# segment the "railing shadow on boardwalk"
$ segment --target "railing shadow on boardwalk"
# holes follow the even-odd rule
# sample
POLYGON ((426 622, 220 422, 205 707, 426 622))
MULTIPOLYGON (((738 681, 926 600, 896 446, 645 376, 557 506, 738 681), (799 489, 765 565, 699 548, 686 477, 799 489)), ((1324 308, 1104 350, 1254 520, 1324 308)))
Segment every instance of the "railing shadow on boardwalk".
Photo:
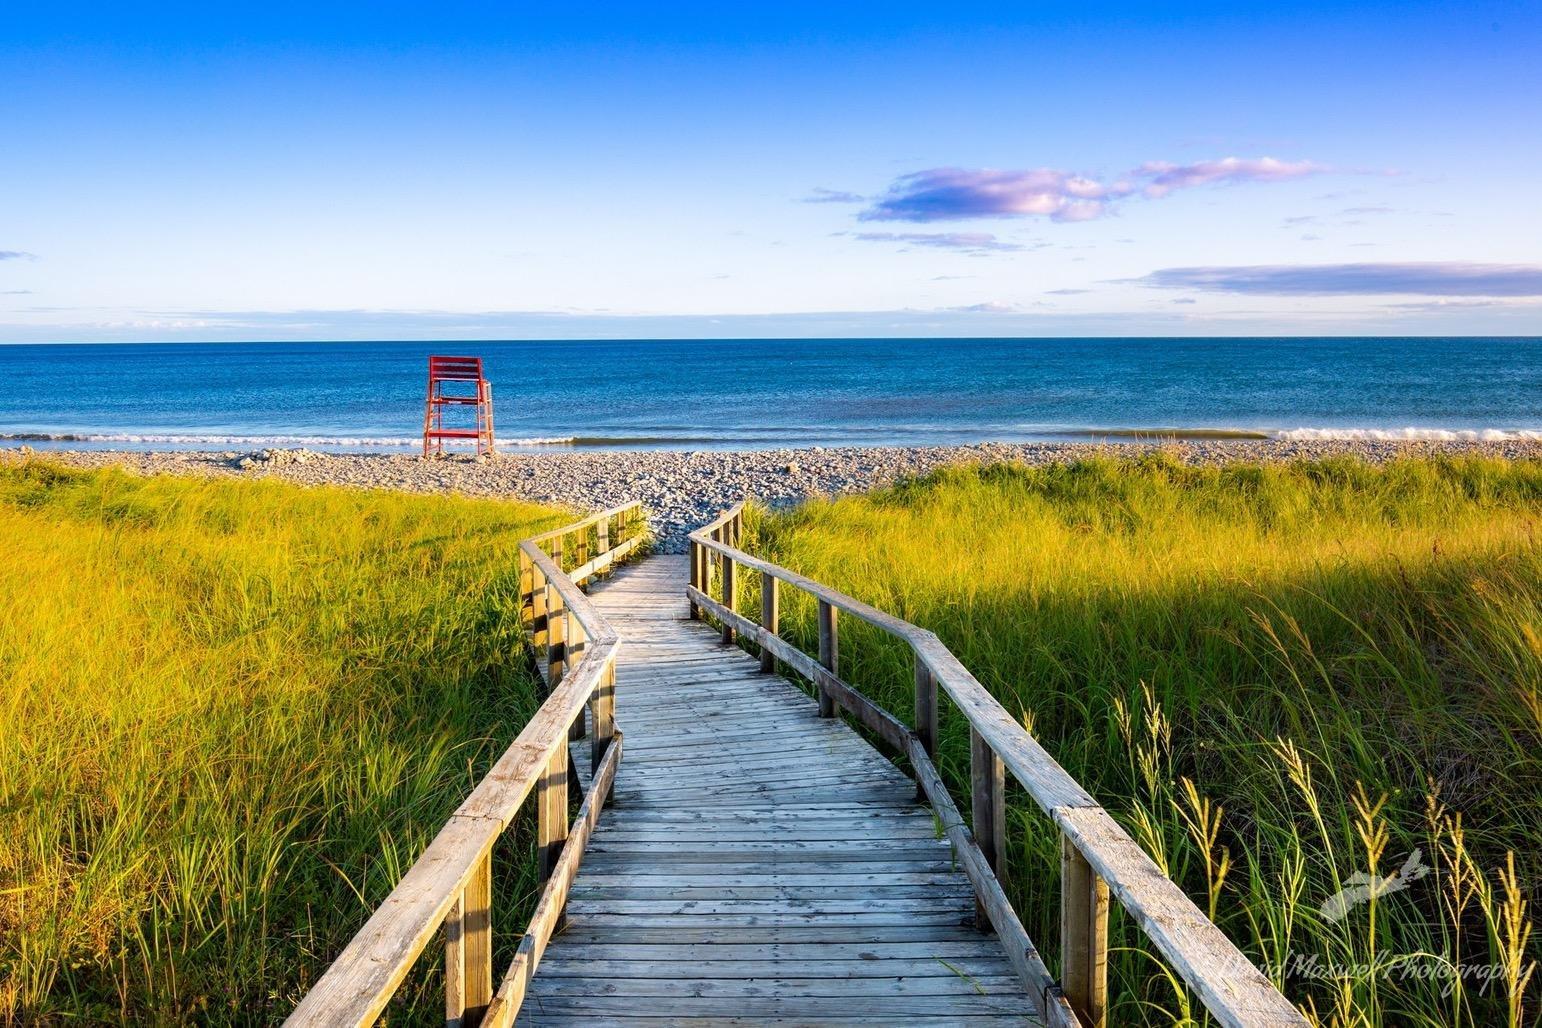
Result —
MULTIPOLYGON (((737 548, 743 532, 743 503, 690 536, 689 608, 692 618, 716 622, 726 643, 742 639, 758 649, 763 672, 789 667, 814 685, 825 718, 842 710, 906 760, 974 890, 978 923, 995 931, 1039 1018, 1051 1025, 1103 1025, 1107 1019, 1107 933, 1110 902, 1117 900, 1218 1023, 1226 1025, 1306 1025, 1294 1007, 931 633, 737 548), (1007 873, 1004 788, 1008 772, 1020 782, 1061 833, 1062 980, 1053 979, 1001 887, 1007 873), (914 654, 916 723, 913 729, 860 694, 839 677, 839 619, 852 616, 903 641, 914 654), (971 831, 933 763, 939 695, 949 698, 971 725, 971 831), (819 654, 811 657, 778 635, 781 586, 806 592, 818 602, 819 654), (738 613, 742 571, 758 574, 761 596, 759 624, 738 613)), ((291 1026, 372 1024, 443 924, 447 1024, 511 1025, 562 915, 567 896, 622 759, 622 737, 615 727, 615 665, 621 640, 580 587, 640 547, 645 534, 635 502, 520 543, 521 617, 550 689, 546 702, 289 1018, 291 1026), (537 797, 537 858, 544 891, 510 965, 495 987, 492 964, 491 850, 532 791, 537 797), (589 788, 574 818, 568 817, 569 741, 583 738, 586 706, 592 719, 589 788)))

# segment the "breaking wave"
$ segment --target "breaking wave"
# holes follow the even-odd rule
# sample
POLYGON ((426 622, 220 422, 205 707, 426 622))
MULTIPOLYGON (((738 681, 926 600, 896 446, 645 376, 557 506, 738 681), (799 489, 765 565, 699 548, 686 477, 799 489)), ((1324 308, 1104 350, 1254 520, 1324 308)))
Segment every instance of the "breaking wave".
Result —
POLYGON ((1365 428, 1299 428, 1271 433, 1276 438, 1299 441, 1330 440, 1365 441, 1426 441, 1481 442, 1542 441, 1542 429, 1452 429, 1407 427, 1399 429, 1365 428))

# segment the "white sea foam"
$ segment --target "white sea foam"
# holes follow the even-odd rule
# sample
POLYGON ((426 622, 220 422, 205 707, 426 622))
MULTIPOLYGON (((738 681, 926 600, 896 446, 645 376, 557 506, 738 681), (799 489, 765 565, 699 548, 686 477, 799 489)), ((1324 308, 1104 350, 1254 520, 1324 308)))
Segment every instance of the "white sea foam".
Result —
POLYGON ((1396 429, 1366 428, 1311 428, 1303 427, 1274 433, 1275 438, 1298 441, 1336 440, 1355 441, 1403 441, 1484 442, 1542 441, 1542 429, 1451 429, 1412 427, 1396 429))

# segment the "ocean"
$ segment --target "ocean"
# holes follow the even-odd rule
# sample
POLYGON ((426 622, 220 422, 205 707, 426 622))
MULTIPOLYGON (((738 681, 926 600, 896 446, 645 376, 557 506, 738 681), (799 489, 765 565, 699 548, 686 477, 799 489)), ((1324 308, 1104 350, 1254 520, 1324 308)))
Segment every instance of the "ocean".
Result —
POLYGON ((480 354, 494 386, 497 432, 501 446, 756 449, 801 446, 961 444, 986 441, 1129 440, 1160 436, 1268 438, 1542 439, 1542 338, 1330 338, 955 339, 290 343, 0 345, 0 445, 79 448, 212 449, 296 446, 330 450, 404 450, 419 445, 427 354, 480 354))

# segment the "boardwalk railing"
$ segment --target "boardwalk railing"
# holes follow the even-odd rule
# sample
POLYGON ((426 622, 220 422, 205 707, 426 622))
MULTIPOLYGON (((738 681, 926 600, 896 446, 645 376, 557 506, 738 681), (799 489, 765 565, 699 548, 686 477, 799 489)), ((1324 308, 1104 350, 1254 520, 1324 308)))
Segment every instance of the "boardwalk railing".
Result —
POLYGON ((690 536, 690 606, 693 617, 713 616, 721 625, 725 643, 739 636, 759 646, 762 671, 773 672, 779 659, 817 688, 821 715, 829 717, 839 707, 908 759, 920 789, 932 805, 977 895, 977 919, 995 929, 1047 1024, 1069 1026, 1106 1024, 1109 897, 1116 899, 1221 1025, 1307 1025, 1299 1012, 969 672, 936 635, 828 587, 737 549, 743 533, 742 502, 690 536), (1062 981, 1055 982, 1008 900, 1002 884, 1007 877, 1004 784, 1009 771, 1060 830, 1062 981), (839 614, 852 616, 907 643, 914 656, 915 726, 913 730, 839 678, 839 614), (965 824, 932 760, 937 740, 939 686, 969 722, 971 739, 971 798, 973 831, 965 824), (779 586, 790 586, 817 599, 819 640, 817 659, 779 636, 779 586), (758 625, 738 611, 740 569, 759 573, 761 619, 758 625))
POLYGON ((568 891, 612 783, 622 750, 622 739, 614 724, 614 667, 620 640, 579 587, 640 546, 645 535, 640 505, 634 502, 520 542, 520 616, 550 690, 542 706, 447 822, 413 866, 293 1012, 286 1024, 297 1026, 372 1025, 434 936, 443 925, 447 1023, 452 1026, 511 1025, 552 933, 560 924, 568 891), (492 850, 532 792, 537 794, 537 856, 544 891, 508 969, 495 989, 492 959, 492 850), (582 736, 586 705, 592 717, 592 782, 576 815, 569 821, 569 738, 582 736))

